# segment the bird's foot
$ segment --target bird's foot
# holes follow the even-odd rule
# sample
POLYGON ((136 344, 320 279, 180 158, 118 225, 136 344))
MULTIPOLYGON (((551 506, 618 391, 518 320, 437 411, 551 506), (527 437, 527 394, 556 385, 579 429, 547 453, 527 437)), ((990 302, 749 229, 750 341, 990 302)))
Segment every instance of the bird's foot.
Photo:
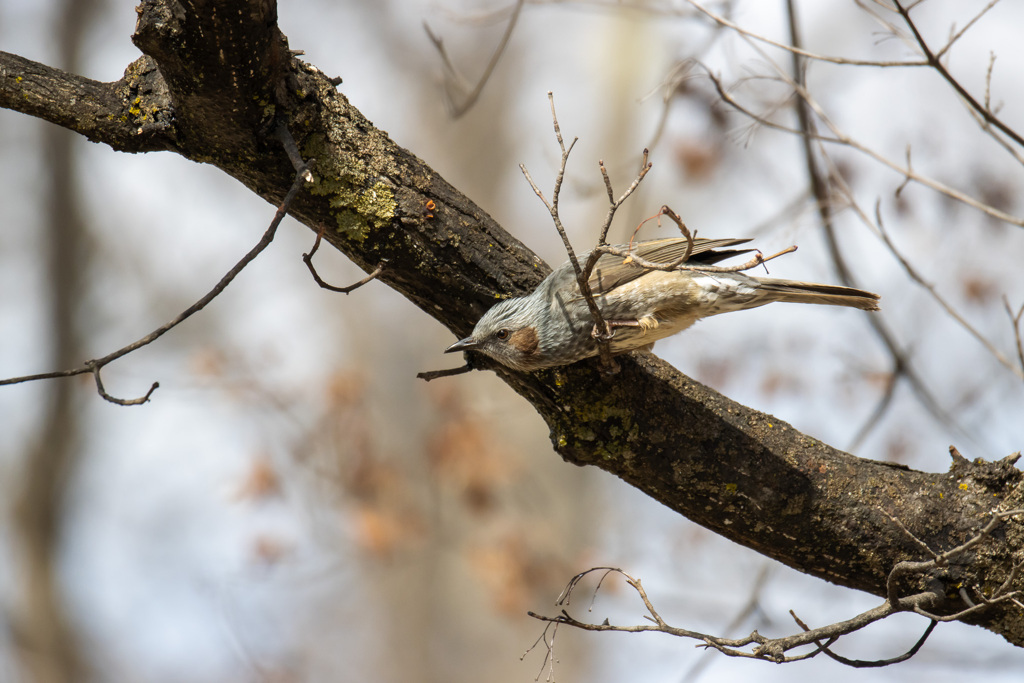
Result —
POLYGON ((611 341, 614 337, 616 328, 641 328, 643 333, 658 326, 657 321, 652 317, 646 317, 639 320, 605 320, 607 333, 603 332, 596 323, 592 331, 592 336, 599 341, 611 341))

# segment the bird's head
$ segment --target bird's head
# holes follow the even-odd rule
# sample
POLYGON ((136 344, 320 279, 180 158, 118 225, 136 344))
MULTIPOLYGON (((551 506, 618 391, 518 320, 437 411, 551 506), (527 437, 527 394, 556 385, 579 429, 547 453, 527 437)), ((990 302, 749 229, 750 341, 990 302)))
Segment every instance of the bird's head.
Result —
POLYGON ((511 368, 522 371, 532 370, 547 366, 541 347, 541 335, 538 327, 541 321, 543 311, 534 297, 523 297, 502 301, 485 313, 475 326, 471 335, 451 345, 444 352, 467 351, 471 350, 482 353, 511 368))

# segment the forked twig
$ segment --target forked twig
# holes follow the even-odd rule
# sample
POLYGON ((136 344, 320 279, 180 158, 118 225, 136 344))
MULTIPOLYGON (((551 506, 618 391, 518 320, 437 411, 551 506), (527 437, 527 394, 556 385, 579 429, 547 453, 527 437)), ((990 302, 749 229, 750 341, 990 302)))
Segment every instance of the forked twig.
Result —
MULTIPOLYGON (((557 118, 554 104, 553 93, 549 90, 548 95, 554 129, 561 153, 561 159, 552 194, 552 200, 548 200, 529 174, 523 163, 520 168, 531 187, 547 208, 565 247, 576 276, 581 294, 587 304, 594 324, 600 360, 606 373, 611 374, 618 372, 618 364, 612 357, 609 343, 613 335, 611 326, 604 320, 595 300, 588 280, 599 255, 592 251, 585 266, 581 266, 562 223, 559 212, 559 199, 568 158, 578 138, 576 138, 566 147, 557 118)), ((615 214, 620 206, 635 190, 651 167, 646 149, 641 170, 631 185, 620 198, 616 201, 603 161, 599 162, 610 204, 601 232, 599 243, 603 245, 615 214)))
POLYGON ((653 218, 668 217, 675 223, 688 242, 684 255, 668 263, 653 262, 641 257, 632 244, 635 236, 646 220, 639 225, 625 248, 607 244, 607 236, 617 211, 638 187, 652 167, 647 148, 643 152, 640 171, 623 194, 616 198, 607 170, 602 159, 599 165, 607 194, 609 205, 597 244, 590 252, 582 266, 569 240, 560 217, 558 204, 568 158, 577 138, 567 148, 562 136, 553 101, 553 93, 548 92, 554 129, 561 152, 561 159, 550 202, 544 195, 522 163, 520 168, 531 187, 547 208, 566 249, 582 296, 587 305, 594 323, 593 336, 598 346, 599 357, 606 372, 612 374, 618 371, 618 365, 612 357, 610 343, 614 337, 613 327, 628 324, 623 322, 613 324, 604 319, 596 302, 590 282, 591 277, 600 258, 607 254, 619 256, 648 270, 673 271, 699 271, 713 273, 733 273, 751 269, 797 249, 793 246, 767 257, 759 252, 747 262, 736 266, 724 267, 700 264, 688 265, 694 246, 694 237, 678 214, 664 204, 653 218))

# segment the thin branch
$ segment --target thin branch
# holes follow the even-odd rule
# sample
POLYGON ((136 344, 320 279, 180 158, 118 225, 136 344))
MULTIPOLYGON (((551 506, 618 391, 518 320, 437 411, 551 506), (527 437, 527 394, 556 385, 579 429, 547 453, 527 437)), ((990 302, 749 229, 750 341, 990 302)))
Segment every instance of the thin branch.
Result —
POLYGON ((669 263, 659 263, 646 260, 629 247, 617 247, 609 245, 596 247, 595 251, 614 255, 629 259, 645 269, 664 271, 695 271, 715 273, 732 273, 750 270, 776 258, 797 251, 797 246, 791 246, 769 256, 765 256, 759 252, 746 262, 735 266, 687 265, 682 258, 669 263))
POLYGON ((275 126, 274 135, 281 143, 296 173, 300 175, 305 182, 310 183, 314 181, 308 164, 302 157, 295 141, 286 124, 283 120, 279 120, 275 126))
MULTIPOLYGON (((583 284, 586 283, 585 299, 593 312, 598 310, 589 286, 589 280, 607 242, 607 234, 618 210, 638 187, 652 167, 649 157, 649 150, 645 148, 642 153, 641 168, 631 184, 619 198, 615 199, 613 188, 603 160, 599 160, 599 166, 607 193, 609 207, 601 229, 597 247, 591 251, 581 272, 577 266, 577 277, 583 292, 583 284)), ((610 356, 609 344, 614 335, 612 326, 602 319, 598 311, 595 321, 594 334, 603 360, 607 351, 609 361, 614 365, 604 364, 609 372, 615 372, 619 369, 610 356)))
MULTIPOLYGON (((990 520, 977 534, 958 546, 942 553, 937 553, 930 548, 913 534, 897 519, 883 511, 897 526, 932 556, 931 560, 914 562, 904 561, 899 563, 891 570, 887 580, 887 600, 893 604, 898 604, 900 600, 897 593, 898 579, 907 574, 914 573, 923 573, 937 567, 945 566, 950 560, 977 545, 987 538, 991 533, 1003 520, 1017 515, 1024 514, 1024 509, 1016 509, 1007 511, 992 511, 990 520)), ((1011 582, 1016 573, 1011 568, 1011 582)), ((1004 583, 1000 590, 1004 590, 1010 584, 1004 583)), ((931 618, 940 619, 936 616, 927 615, 931 618)), ((964 616, 966 611, 958 614, 964 616)))
MULTIPOLYGON (((845 190, 850 201, 856 206, 851 194, 836 171, 826 174, 820 169, 814 153, 813 141, 844 144, 868 153, 892 168, 896 166, 842 134, 815 103, 804 86, 805 71, 801 55, 792 51, 792 77, 767 57, 757 46, 752 46, 774 66, 776 73, 798 93, 795 105, 799 128, 792 129, 773 122, 746 109, 726 90, 720 80, 704 67, 719 94, 725 101, 753 119, 765 125, 793 133, 801 137, 812 192, 815 196, 820 220, 832 260, 843 284, 856 287, 856 282, 839 249, 832 219, 832 192, 828 179, 833 179, 845 190), (823 136, 816 131, 811 115, 814 111, 830 128, 834 137, 823 136)), ((881 419, 890 405, 897 380, 902 376, 908 380, 916 396, 938 422, 945 424, 958 424, 944 410, 915 370, 892 333, 879 316, 868 316, 869 323, 893 358, 894 376, 872 414, 855 436, 855 443, 859 443, 881 419)), ((792 2, 787 2, 791 42, 799 48, 800 42, 798 22, 792 2)), ((927 180, 914 172, 910 163, 908 150, 907 166, 901 170, 906 182, 913 178, 919 182, 927 180)), ((821 153, 831 163, 823 148, 821 153)), ((974 200, 963 194, 964 199, 974 200)))
POLYGON ((1024 369, 1024 343, 1022 343, 1022 338, 1021 321, 1024 314, 1024 303, 1016 313, 1013 312, 1008 299, 1004 295, 1003 300, 1005 309, 1010 319, 1014 335, 1018 359, 1020 363, 1021 368, 1024 369))
POLYGON ((747 38, 760 42, 785 51, 795 56, 817 61, 843 65, 881 67, 914 67, 927 66, 928 62, 924 60, 908 61, 893 61, 863 60, 825 55, 807 51, 796 45, 789 45, 772 40, 762 35, 746 29, 720 15, 714 13, 694 0, 687 0, 690 5, 717 24, 747 38))
POLYGON ((365 277, 354 284, 342 287, 332 285, 326 282, 320 277, 313 264, 312 259, 314 255, 319 248, 324 232, 324 228, 322 225, 315 238, 314 244, 309 253, 303 253, 302 258, 315 281, 321 288, 336 292, 347 294, 372 281, 381 275, 384 270, 387 263, 386 259, 381 261, 376 268, 365 277))
POLYGON ((80 367, 68 370, 16 377, 0 380, 0 386, 39 380, 73 376, 91 372, 95 377, 99 394, 106 400, 121 405, 137 405, 147 402, 159 384, 155 382, 145 395, 136 399, 118 399, 108 394, 103 388, 99 373, 102 368, 114 361, 153 342, 197 312, 203 309, 227 287, 239 273, 261 253, 273 240, 277 229, 298 192, 307 181, 308 169, 304 164, 297 173, 291 187, 282 202, 268 228, 258 243, 232 268, 221 279, 208 293, 176 317, 145 336, 128 345, 101 358, 87 361, 80 367))
MULTIPOLYGON (((599 160, 599 166, 606 189, 609 202, 609 207, 601 229, 597 247, 591 251, 583 268, 582 277, 588 281, 598 260, 603 253, 611 253, 603 250, 607 247, 607 235, 616 213, 621 206, 637 188, 652 167, 649 157, 649 150, 645 148, 642 154, 641 168, 629 187, 619 198, 615 199, 612 185, 603 160, 599 160)), ((667 206, 663 206, 658 215, 675 215, 674 219, 684 232, 688 234, 681 220, 667 206)), ((692 250, 692 237, 691 239, 687 254, 692 250)))
MULTIPOLYGON (((546 206, 564 245, 576 275, 578 286, 591 314, 596 330, 603 330, 603 334, 595 335, 598 346, 600 360, 606 373, 613 374, 619 371, 618 363, 612 358, 609 342, 612 335, 611 328, 603 318, 591 291, 588 277, 581 268, 577 257, 561 221, 558 204, 568 158, 578 138, 574 138, 567 149, 565 145, 557 118, 553 97, 553 93, 549 90, 548 95, 554 129, 561 153, 561 159, 553 190, 551 202, 547 200, 526 169, 524 164, 520 164, 520 169, 536 194, 546 206)), ((606 183, 610 194, 610 184, 606 183)))
MULTIPOLYGON (((518 21, 525 0, 517 0, 513 8, 505 31, 483 73, 476 84, 465 98, 461 104, 456 104, 451 92, 446 88, 446 103, 452 118, 459 118, 475 104, 492 74, 510 40, 513 31, 518 21)), ((424 27, 429 37, 441 57, 449 85, 454 80, 462 90, 468 89, 468 83, 455 68, 444 47, 443 40, 432 32, 428 24, 424 23, 424 27)))
MULTIPOLYGON (((951 425, 959 432, 976 443, 980 438, 964 428, 956 418, 942 407, 921 376, 913 367, 910 361, 910 353, 898 343, 893 332, 886 326, 880 317, 874 316, 868 318, 874 330, 886 347, 893 359, 893 371, 896 375, 895 380, 902 378, 906 379, 918 400, 938 424, 945 426, 951 425)), ((871 220, 857 201, 852 191, 829 154, 825 150, 820 149, 822 157, 829 165, 829 176, 835 190, 841 193, 848 205, 865 225, 881 237, 880 230, 871 220)))
POLYGON ((93 364, 90 369, 94 377, 97 391, 100 396, 109 402, 119 405, 125 406, 140 405, 146 403, 155 390, 159 387, 159 382, 154 382, 148 391, 143 396, 133 399, 123 399, 115 397, 107 393, 103 385, 101 377, 101 366, 97 364, 93 364))
POLYGON ((551 624, 564 624, 588 631, 659 632, 700 641, 702 647, 712 648, 726 655, 782 663, 807 659, 822 653, 845 665, 857 668, 880 667, 904 661, 918 652, 939 621, 950 621, 966 617, 996 604, 1007 602, 1024 605, 1019 599, 1020 591, 1011 590, 1024 564, 1014 562, 1006 579, 988 595, 976 589, 979 603, 967 602, 968 608, 951 615, 935 615, 927 610, 943 598, 935 591, 925 591, 904 597, 898 596, 897 587, 900 579, 911 574, 925 575, 983 542, 1004 519, 1024 513, 1024 509, 1006 511, 992 511, 990 521, 970 539, 945 552, 935 553, 895 518, 889 517, 931 556, 930 560, 898 562, 890 571, 887 582, 887 596, 884 602, 849 619, 812 629, 790 611, 803 632, 779 638, 766 638, 755 631, 743 638, 724 638, 672 626, 659 614, 639 580, 616 568, 596 567, 573 576, 555 604, 567 606, 583 578, 594 572, 603 572, 602 581, 611 573, 619 573, 643 602, 646 612, 644 618, 652 623, 632 625, 613 625, 606 620, 599 624, 580 621, 563 608, 557 616, 544 616, 529 611, 529 616, 551 624), (840 638, 900 612, 914 612, 932 620, 923 635, 906 653, 884 660, 859 660, 843 657, 831 651, 831 646, 840 638), (817 649, 799 654, 790 654, 793 649, 813 644, 817 649))
POLYGON ((417 373, 416 377, 428 382, 439 378, 464 374, 470 372, 474 369, 469 363, 465 365, 455 368, 432 371, 426 371, 417 373))
POLYGON ((935 53, 935 58, 941 60, 945 55, 961 37, 995 6, 1001 0, 991 0, 988 4, 967 22, 959 31, 955 32, 943 47, 935 53))
POLYGON ((554 642, 557 632, 559 623, 548 623, 536 641, 520 656, 520 662, 539 644, 543 642, 545 646, 545 656, 541 665, 540 670, 534 680, 535 682, 539 680, 546 667, 549 673, 545 679, 548 683, 553 683, 554 679, 554 665, 555 661, 554 652, 554 642), (551 636, 549 641, 548 636, 548 630, 551 630, 551 636))
MULTIPOLYGON (((906 652, 895 657, 882 660, 856 660, 847 658, 833 652, 827 644, 823 644, 819 641, 814 641, 820 651, 832 659, 847 666, 854 668, 879 668, 908 660, 916 654, 924 644, 939 622, 932 619, 919 640, 906 652)), ((807 631, 811 630, 803 621, 798 618, 791 609, 790 613, 799 626, 807 631)))
MULTIPOLYGON (((352 285, 341 287, 328 284, 319 275, 312 262, 312 258, 319 248, 325 231, 325 226, 321 224, 310 252, 302 254, 302 259, 315 281, 321 288, 336 292, 347 294, 372 281, 381 275, 388 260, 381 260, 377 267, 365 277, 352 285)), ((283 122, 279 122, 275 130, 275 134, 282 143, 290 161, 306 182, 312 182, 313 178, 289 130, 283 122)))

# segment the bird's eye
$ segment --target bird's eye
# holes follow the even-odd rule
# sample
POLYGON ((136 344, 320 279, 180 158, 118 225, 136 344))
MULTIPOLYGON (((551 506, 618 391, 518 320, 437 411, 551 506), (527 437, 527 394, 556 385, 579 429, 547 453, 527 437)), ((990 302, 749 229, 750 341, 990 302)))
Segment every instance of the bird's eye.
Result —
POLYGON ((495 333, 495 337, 499 340, 504 341, 508 339, 510 335, 510 331, 504 328, 499 330, 495 333))

